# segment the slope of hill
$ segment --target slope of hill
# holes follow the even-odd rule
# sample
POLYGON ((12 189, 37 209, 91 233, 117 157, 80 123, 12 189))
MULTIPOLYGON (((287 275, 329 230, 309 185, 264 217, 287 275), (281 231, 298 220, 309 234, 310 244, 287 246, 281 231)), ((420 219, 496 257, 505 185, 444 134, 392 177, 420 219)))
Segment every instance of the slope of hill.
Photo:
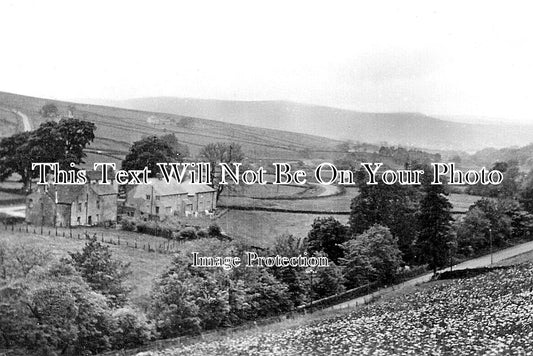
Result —
POLYGON ((168 133, 174 133, 180 142, 188 145, 192 154, 196 155, 201 147, 209 143, 222 141, 227 142, 236 142, 242 145, 244 152, 250 157, 265 159, 288 160, 299 159, 310 151, 324 151, 331 150, 341 142, 322 137, 262 128, 252 127, 184 116, 93 105, 81 104, 45 99, 0 92, 0 121, 7 123, 0 132, 3 137, 22 130, 22 126, 18 121, 15 111, 20 112, 28 116, 31 126, 35 128, 45 121, 38 112, 47 103, 54 103, 58 108, 61 114, 66 115, 70 106, 76 118, 84 119, 95 123, 97 128, 95 141, 89 146, 92 150, 97 151, 120 158, 128 151, 131 143, 147 135, 160 135, 168 133))
POLYGON ((308 105, 284 101, 231 101, 175 98, 171 97, 155 97, 116 101, 99 101, 114 106, 132 109, 176 114, 218 120, 223 122, 309 134, 316 134, 330 138, 344 140, 348 139, 374 143, 387 142, 391 144, 445 150, 450 149, 472 151, 488 147, 503 147, 513 145, 525 145, 533 142, 533 126, 463 123, 443 120, 417 113, 367 113, 321 106, 308 105))
POLYGON ((142 354, 155 356, 170 355, 174 356, 195 354, 208 355, 232 354, 245 355, 407 355, 489 355, 530 354, 533 348, 530 340, 533 329, 531 314, 533 307, 532 264, 528 263, 508 269, 495 270, 472 278, 435 282, 417 287, 345 313, 332 317, 317 318, 297 326, 278 324, 262 330, 253 329, 238 333, 230 337, 206 340, 188 345, 184 344, 169 349, 142 354))

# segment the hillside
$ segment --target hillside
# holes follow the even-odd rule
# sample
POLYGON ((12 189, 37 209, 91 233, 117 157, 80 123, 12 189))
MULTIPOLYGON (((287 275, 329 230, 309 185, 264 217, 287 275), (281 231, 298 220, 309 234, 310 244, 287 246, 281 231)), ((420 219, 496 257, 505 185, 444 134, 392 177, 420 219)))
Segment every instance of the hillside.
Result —
MULTIPOLYGON (((206 144, 219 141, 234 142, 241 144, 245 153, 252 158, 284 160, 301 159, 304 152, 315 151, 315 155, 321 156, 319 151, 331 150, 340 142, 322 137, 247 126, 191 117, 186 115, 176 115, 76 103, 44 99, 0 92, 0 121, 2 125, 0 136, 7 136, 24 129, 17 111, 28 117, 32 128, 38 127, 44 121, 39 112, 43 105, 50 102, 56 104, 61 114, 66 115, 70 105, 74 110, 74 117, 94 122, 97 127, 96 138, 89 148, 101 152, 107 161, 120 160, 128 150, 131 143, 147 135, 160 135, 173 132, 180 142, 186 144, 194 156, 206 144)), ((88 157, 88 161, 98 159, 94 153, 88 157)), ((99 153, 99 160, 103 159, 99 153)))
POLYGON ((532 264, 528 263, 508 269, 497 270, 472 278, 429 283, 356 309, 348 313, 341 312, 335 317, 326 316, 295 327, 289 327, 279 324, 263 330, 252 329, 229 338, 222 338, 141 354, 154 356, 165 355, 173 356, 194 354, 211 355, 231 354, 246 355, 359 355, 363 354, 384 355, 480 355, 529 354, 532 348, 530 340, 533 329, 531 322, 532 298, 532 264))
POLYGON ((122 101, 94 101, 124 108, 176 114, 218 120, 223 122, 309 134, 314 134, 340 140, 350 139, 356 141, 375 143, 387 142, 391 144, 443 150, 457 150, 474 151, 488 147, 504 147, 514 145, 526 145, 533 141, 533 126, 465 123, 444 120, 417 113, 367 113, 328 107, 302 104, 284 101, 231 101, 165 97, 155 97, 151 98, 141 98, 122 101))

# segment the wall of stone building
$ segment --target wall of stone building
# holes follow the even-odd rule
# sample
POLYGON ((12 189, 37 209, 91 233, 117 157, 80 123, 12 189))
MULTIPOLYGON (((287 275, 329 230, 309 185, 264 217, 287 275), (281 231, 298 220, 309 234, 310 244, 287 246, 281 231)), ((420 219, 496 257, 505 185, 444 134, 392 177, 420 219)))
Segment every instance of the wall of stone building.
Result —
POLYGON ((207 192, 205 193, 200 193, 196 195, 195 204, 195 208, 198 212, 203 213, 207 210, 211 210, 215 209, 216 205, 216 201, 214 192, 207 192))
POLYGON ((100 207, 99 211, 100 219, 99 219, 101 223, 108 222, 116 222, 117 218, 117 195, 105 195, 99 196, 100 202, 100 207))
POLYGON ((154 200, 154 205, 153 214, 158 215, 163 218, 164 217, 177 215, 180 216, 184 215, 184 209, 182 205, 182 200, 186 197, 185 193, 180 195, 160 196, 159 198, 155 197, 154 200))
POLYGON ((84 194, 80 194, 71 204, 71 226, 79 226, 87 224, 87 194, 85 191, 84 194))
POLYGON ((99 195, 87 187, 84 193, 79 196, 72 204, 71 213, 70 212, 72 226, 85 225, 95 225, 107 222, 116 222, 117 216, 117 195, 99 195))
POLYGON ((26 202, 26 222, 33 225, 39 226, 42 224, 48 226, 53 226, 55 219, 55 214, 56 210, 54 201, 47 195, 43 193, 38 192, 34 192, 27 197, 26 202))
POLYGON ((135 217, 145 217, 151 214, 156 215, 163 219, 169 216, 186 216, 186 210, 203 214, 207 210, 212 210, 216 208, 216 199, 215 192, 208 192, 190 195, 186 194, 187 193, 181 194, 148 197, 144 196, 139 198, 141 202, 139 205, 139 200, 133 198, 134 192, 130 190, 124 206, 136 209, 135 217), (189 209, 187 207, 187 202, 190 202, 189 209))
POLYGON ((65 204, 56 204, 56 220, 55 222, 57 227, 68 227, 70 223, 71 209, 71 205, 65 204))

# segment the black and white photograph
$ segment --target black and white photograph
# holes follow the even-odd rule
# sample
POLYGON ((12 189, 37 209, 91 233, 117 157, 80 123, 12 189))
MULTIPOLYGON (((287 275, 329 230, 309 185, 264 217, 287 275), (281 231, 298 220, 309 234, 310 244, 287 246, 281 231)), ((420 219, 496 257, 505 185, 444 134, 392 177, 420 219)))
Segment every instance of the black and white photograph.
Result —
POLYGON ((0 356, 340 355, 533 355, 533 35, 532 6, 527 1, 403 1, 107 0, 0 0, 0 356))

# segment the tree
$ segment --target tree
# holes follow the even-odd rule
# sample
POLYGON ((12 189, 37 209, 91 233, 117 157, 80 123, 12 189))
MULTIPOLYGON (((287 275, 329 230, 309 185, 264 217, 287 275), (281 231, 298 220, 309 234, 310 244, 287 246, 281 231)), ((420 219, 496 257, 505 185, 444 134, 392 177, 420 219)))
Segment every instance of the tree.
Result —
POLYGON ((18 133, 0 140, 0 180, 2 181, 10 177, 14 173, 18 173, 21 177, 21 179, 24 184, 23 190, 28 188, 32 173, 31 165, 32 161, 29 148, 28 141, 30 136, 30 132, 25 132, 21 133, 18 133))
POLYGON ((72 169, 70 163, 78 164, 82 163, 85 156, 84 148, 94 140, 95 125, 90 122, 74 119, 63 119, 58 122, 51 121, 41 124, 39 128, 33 131, 21 133, 0 140, 0 179, 5 179, 13 173, 19 173, 24 184, 24 189, 28 188, 32 177, 36 176, 37 172, 32 172, 31 164, 37 162, 58 162, 61 169, 72 169))
MULTIPOLYGON (((291 299, 295 305, 300 305, 305 304, 308 300, 308 289, 306 270, 302 267, 297 267, 289 266, 287 267, 274 267, 270 268, 270 272, 274 275, 275 278, 287 285, 289 294, 291 299)), ((304 254, 305 248, 301 242, 301 240, 291 235, 281 235, 276 238, 274 244, 270 249, 270 255, 275 256, 276 255, 290 257, 296 257, 304 254)))
POLYGON ((121 308, 113 312, 113 317, 117 325, 113 337, 114 338, 113 345, 115 349, 124 349, 137 347, 145 344, 153 338, 154 334, 153 326, 149 324, 145 316, 139 310, 135 310, 129 307, 121 308))
POLYGON ((109 304, 114 307, 121 306, 125 304, 129 290, 124 284, 125 280, 129 274, 129 264, 125 264, 113 258, 108 246, 104 246, 94 239, 87 243, 81 252, 69 253, 74 265, 84 279, 93 290, 101 293, 108 298, 109 304))
POLYGON ((221 193, 222 193, 226 186, 220 184, 221 174, 221 169, 219 165, 221 163, 225 163, 230 164, 236 162, 241 162, 244 158, 244 153, 243 153, 240 145, 235 143, 227 143, 220 142, 216 143, 212 143, 207 145, 202 148, 199 154, 200 159, 202 159, 211 164, 211 177, 212 185, 217 192, 216 196, 217 202, 221 193))
POLYGON ((509 198, 517 196, 519 193, 519 188, 522 183, 523 176, 520 170, 519 162, 515 160, 508 160, 510 161, 497 162, 493 165, 492 170, 499 170, 503 175, 503 179, 500 185, 483 185, 479 183, 476 185, 469 185, 466 190, 468 194, 485 196, 486 197, 492 197, 509 198))
POLYGON ((320 299, 343 292, 345 288, 344 287, 345 280, 343 274, 343 268, 339 266, 332 262, 330 262, 330 266, 323 268, 318 268, 310 273, 316 273, 313 277, 312 292, 313 290, 313 299, 320 299))
POLYGON ((426 182, 423 186, 424 196, 420 204, 420 212, 418 217, 419 229, 419 234, 416 242, 419 254, 418 258, 421 263, 428 263, 430 268, 436 272, 437 268, 444 266, 447 260, 447 256, 449 249, 449 243, 452 242, 451 227, 452 218, 450 213, 452 206, 445 195, 444 187, 441 185, 433 185, 426 182))
POLYGON ((307 241, 307 249, 310 254, 323 251, 334 263, 338 263, 340 258, 345 254, 342 245, 347 239, 347 228, 333 217, 328 217, 326 218, 316 218, 312 224, 312 228, 308 234, 307 241))
POLYGON ((155 177, 159 171, 157 163, 163 163, 174 162, 177 160, 177 156, 171 146, 164 140, 156 136, 149 136, 133 143, 128 154, 122 162, 122 169, 127 170, 143 170, 146 166, 150 171, 150 177, 155 177))
POLYGON ((376 224, 354 238, 344 243, 345 253, 345 257, 340 260, 344 268, 344 275, 346 279, 348 287, 352 288, 372 282, 385 283, 389 283, 394 282, 398 269, 403 262, 401 256, 401 252, 398 247, 397 240, 391 233, 387 227, 376 224))
POLYGON ((387 185, 380 183, 376 185, 367 185, 365 181, 359 184, 360 194, 353 199, 351 205, 351 209, 349 221, 350 231, 352 235, 357 235, 362 233, 374 225, 377 224, 388 227, 393 236, 398 237, 398 245, 404 256, 404 260, 408 263, 414 262, 413 243, 417 233, 417 227, 416 214, 418 207, 418 201, 419 197, 418 193, 413 187, 401 186, 397 184, 387 185))
POLYGON ((59 115, 59 111, 57 107, 54 103, 47 103, 39 110, 40 115, 44 118, 54 118, 58 116, 59 115))
POLYGON ((52 264, 47 268, 41 270, 37 273, 18 279, 7 288, 0 289, 1 298, 0 307, 0 345, 22 348, 25 354, 36 354, 43 355, 52 354, 56 351, 65 354, 87 354, 96 353, 110 349, 112 345, 112 336, 115 330, 115 323, 105 297, 90 290, 89 286, 85 283, 75 268, 63 260, 52 264))
POLYGON ((466 214, 463 219, 457 222, 454 226, 457 236, 458 253, 464 256, 468 257, 483 249, 488 245, 489 239, 488 235, 490 227, 490 222, 483 211, 477 207, 472 207, 466 214))
POLYGON ((174 156, 177 156, 177 161, 181 162, 184 158, 189 157, 189 148, 185 145, 179 142, 175 134, 165 134, 167 135, 160 136, 160 139, 168 144, 171 148, 173 150, 174 156))

